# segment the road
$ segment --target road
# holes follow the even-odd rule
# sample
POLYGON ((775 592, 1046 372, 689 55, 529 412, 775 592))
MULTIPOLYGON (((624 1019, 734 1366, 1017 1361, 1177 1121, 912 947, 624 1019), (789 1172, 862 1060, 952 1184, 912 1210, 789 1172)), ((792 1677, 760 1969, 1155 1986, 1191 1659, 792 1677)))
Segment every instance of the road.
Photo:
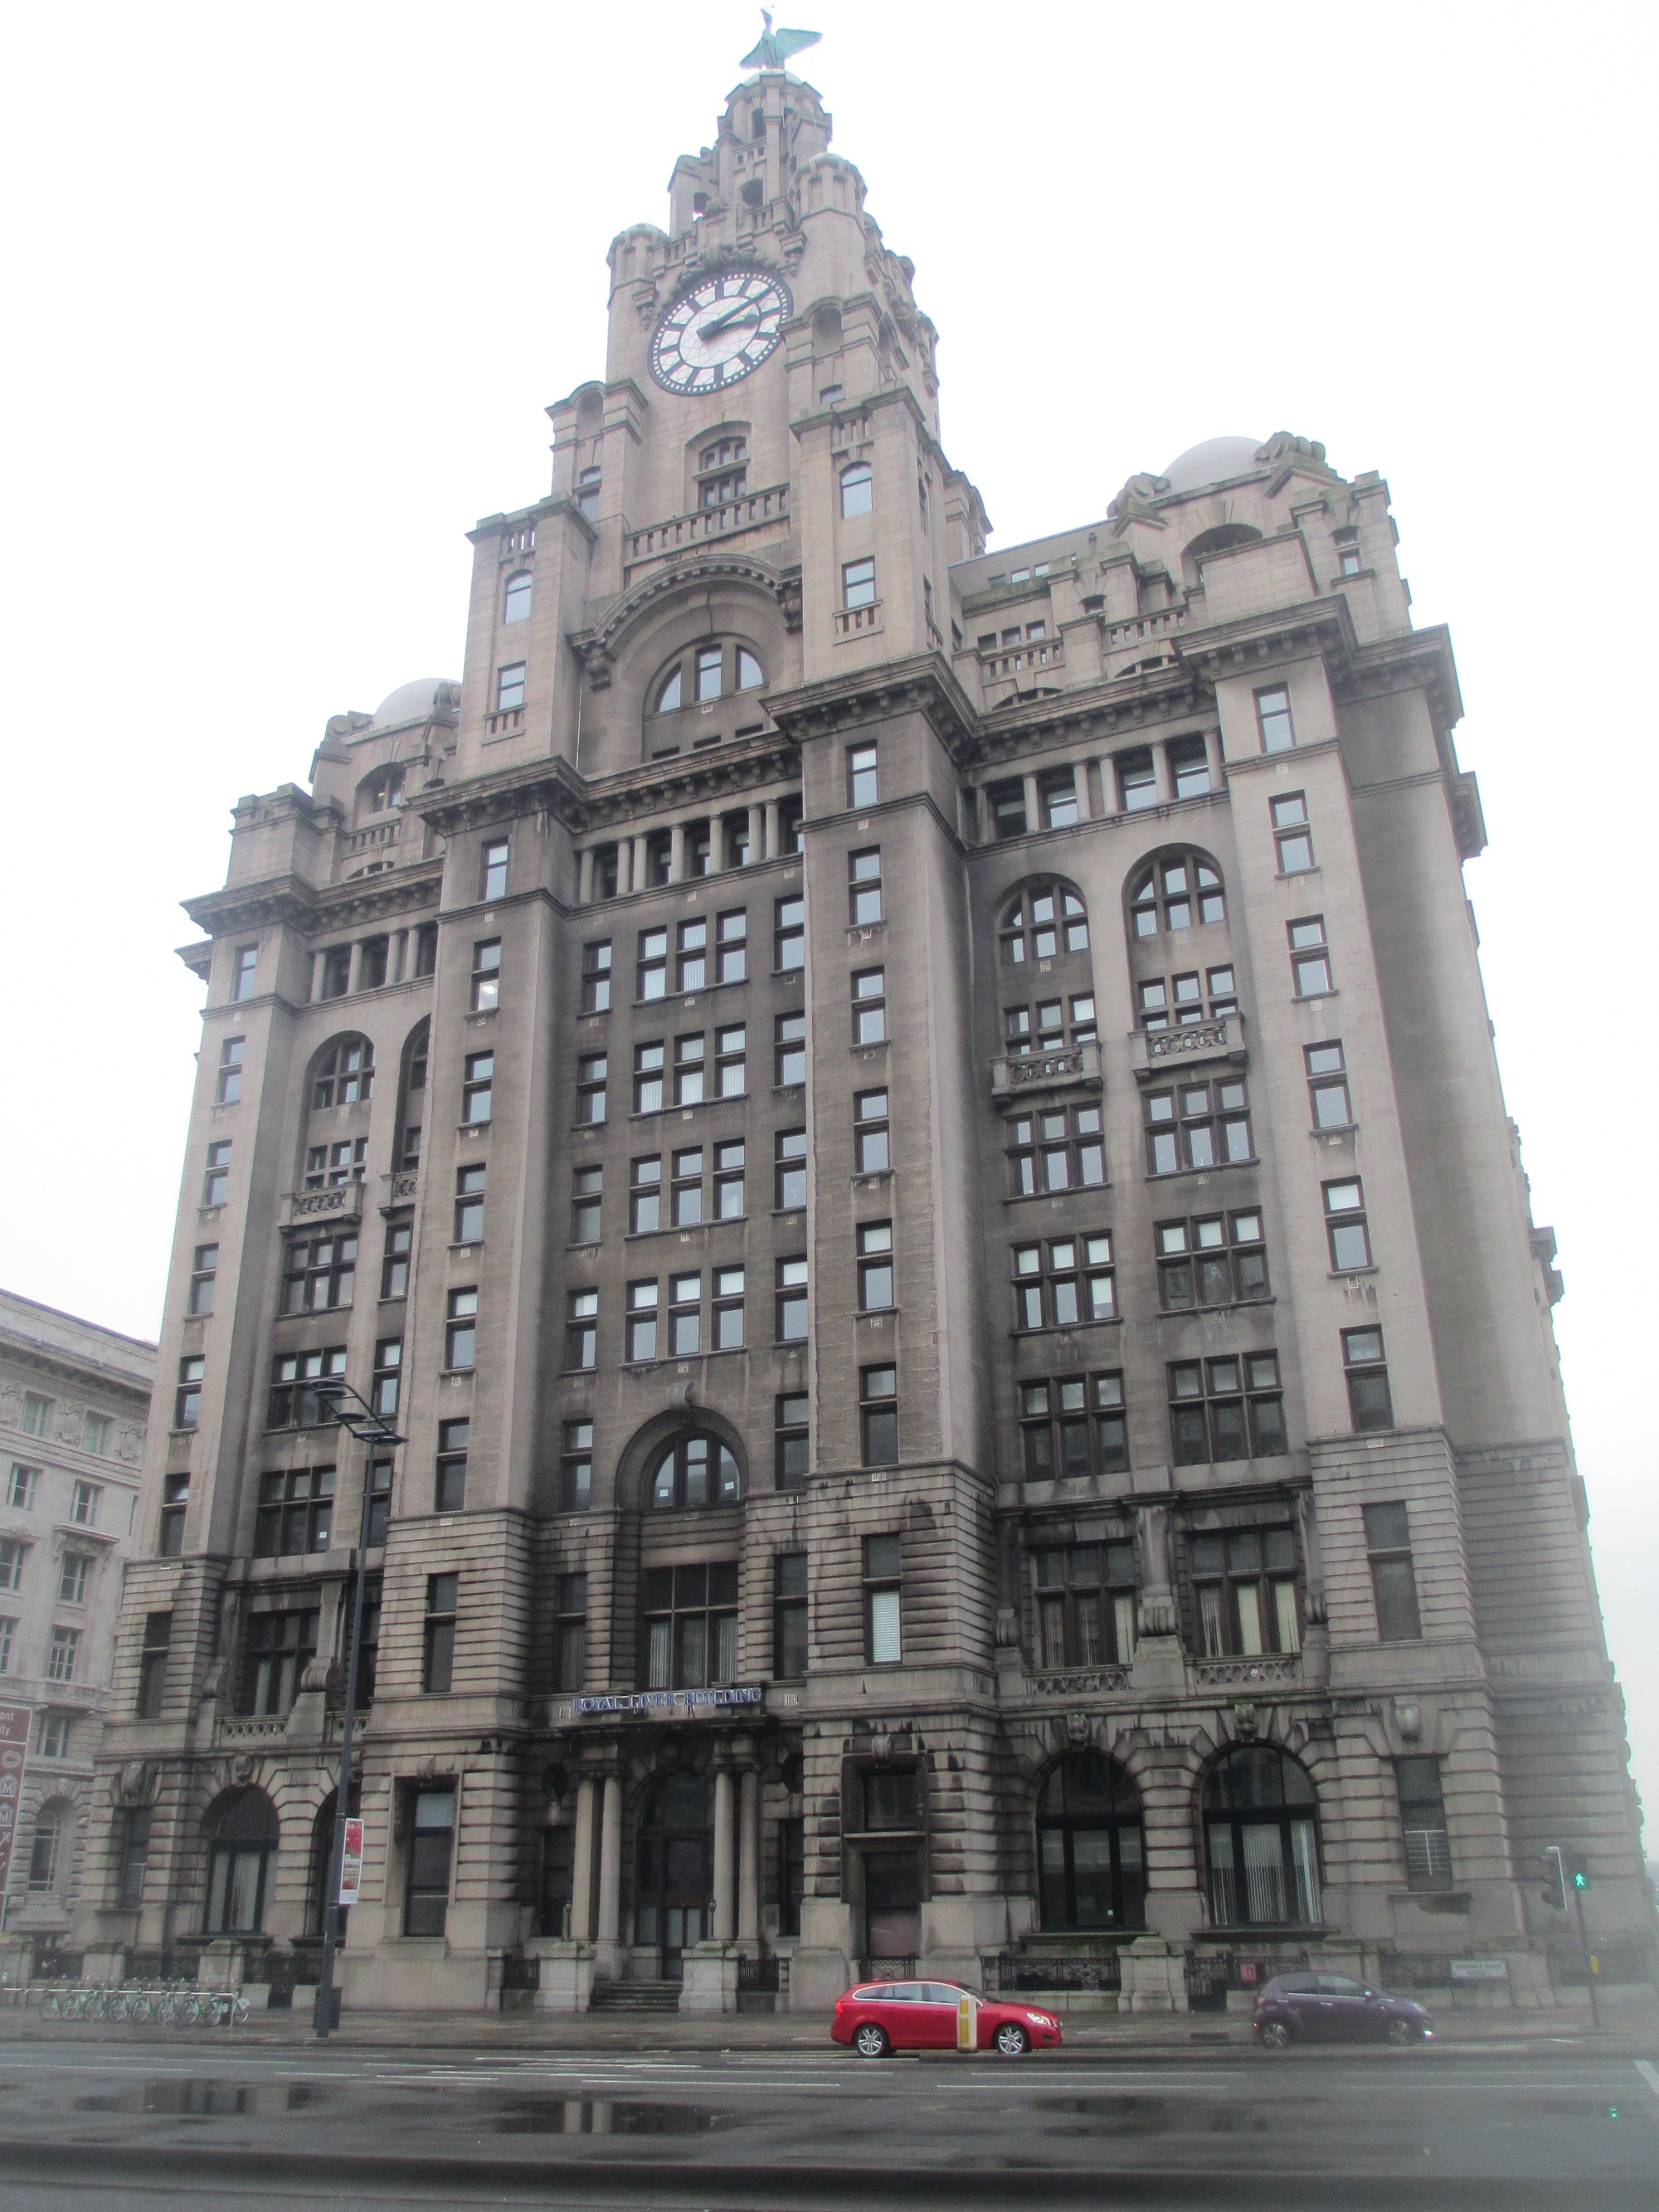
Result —
POLYGON ((1427 2051, 1103 2058, 1091 2054, 861 2062, 834 2051, 662 2056, 433 2053, 169 2045, 126 2041, 11 2044, 0 2051, 0 2189, 8 2212, 60 2212, 170 2200, 236 2212, 379 2204, 763 2207, 981 2203, 1247 2208, 1468 2205, 1607 2208, 1659 2206, 1659 2066, 1649 2061, 1522 2051, 1498 2057, 1427 2051))

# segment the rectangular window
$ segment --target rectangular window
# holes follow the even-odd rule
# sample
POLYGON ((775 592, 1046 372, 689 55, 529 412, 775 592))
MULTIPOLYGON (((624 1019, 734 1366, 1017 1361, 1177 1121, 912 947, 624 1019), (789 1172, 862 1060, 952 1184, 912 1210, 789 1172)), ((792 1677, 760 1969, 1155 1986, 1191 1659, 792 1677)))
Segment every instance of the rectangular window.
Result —
POLYGON ((715 1059, 714 1095, 721 1098, 738 1097, 746 1095, 746 1028, 744 1024, 726 1024, 714 1031, 715 1059))
POLYGON ((1207 794, 1212 787, 1206 740, 1200 736, 1171 742, 1165 750, 1176 799, 1188 799, 1207 794))
POLYGON ((35 1749, 37 1756, 51 1759, 64 1759, 70 1756, 73 1716, 48 1711, 40 1713, 36 1735, 35 1749))
POLYGON ((271 1472, 261 1475, 254 1535, 254 1556, 260 1558, 285 1558, 326 1551, 330 1545, 337 1471, 331 1466, 271 1472))
POLYGON ((580 1010, 585 1014, 595 1014, 610 1011, 611 1005, 612 970, 612 944, 611 939, 594 940, 585 945, 582 952, 580 1010))
POLYGON ((714 1173, 713 1183, 714 1218, 718 1220, 740 1219, 745 1212, 744 1140, 733 1139, 718 1143, 714 1148, 714 1173))
POLYGON ((307 1147, 303 1187, 308 1190, 360 1184, 365 1180, 367 1138, 360 1137, 307 1147))
POLYGON ((1445 1890, 1452 1886, 1453 1873, 1438 1759, 1413 1755, 1395 1761, 1407 1886, 1413 1891, 1445 1890))
POLYGON ((1357 1431, 1389 1430, 1395 1426, 1382 1330, 1370 1328, 1342 1331, 1343 1356, 1353 1426, 1357 1431))
POLYGON ((487 842, 481 850, 480 896, 481 901, 489 902, 504 897, 507 890, 509 848, 507 841, 487 842))
POLYGON ((562 1573, 557 1577, 554 1688, 564 1692, 580 1692, 586 1678, 587 1578, 585 1572, 562 1573))
POLYGON ((72 1486, 70 1518, 76 1525, 90 1527, 96 1525, 101 1494, 101 1486, 83 1480, 76 1480, 72 1486))
POLYGON ((83 1416, 82 1437, 82 1449, 95 1455, 106 1456, 111 1451, 113 1435, 113 1424, 109 1417, 89 1412, 83 1416))
POLYGON ((487 1170, 481 1161, 457 1170, 453 1221, 453 1241, 459 1244, 473 1244, 481 1241, 483 1234, 484 1198, 487 1170))
POLYGON ((1296 994, 1300 1000, 1329 994, 1334 989, 1322 915, 1313 915, 1287 924, 1296 994))
POLYGON ((1038 799, 1042 826, 1048 830, 1073 826, 1079 818, 1075 773, 1068 767, 1043 772, 1038 778, 1038 799))
POLYGON ((258 957, 258 945, 238 947, 234 956, 231 999, 237 1003, 252 998, 258 957))
POLYGON ((315 997, 323 1001, 344 996, 349 990, 350 975, 350 946, 338 945, 325 949, 320 955, 320 971, 315 979, 315 997))
POLYGON ((1099 1106, 1089 1105, 1010 1115, 1005 1124, 1012 1192, 1018 1196, 1103 1186, 1106 1181, 1103 1115, 1099 1106))
POLYGON ((187 1355, 180 1358, 174 1404, 173 1425, 175 1430, 191 1430, 198 1425, 206 1359, 202 1355, 187 1355))
POLYGON ((20 1425, 23 1433, 34 1437, 44 1437, 48 1434, 50 1417, 55 1401, 33 1391, 25 1391, 20 1425))
POLYGON ((599 1310, 599 1293, 596 1289, 573 1290, 568 1292, 566 1337, 566 1368, 571 1370, 592 1370, 597 1364, 597 1326, 599 1310))
POLYGON ((878 1311, 891 1309, 895 1303, 892 1225, 890 1220, 859 1224, 856 1234, 860 1310, 878 1311))
POLYGON ((476 1342, 478 1295, 476 1286, 453 1289, 447 1293, 445 1352, 445 1367, 450 1370, 470 1370, 476 1365, 476 1342))
POLYGON ((668 932, 659 927, 640 932, 636 972, 636 1001, 662 1000, 667 994, 668 932))
POLYGON ((862 1463, 868 1468, 897 1465, 899 1456, 898 1411, 896 1401, 896 1370, 892 1365, 879 1365, 860 1369, 860 1418, 862 1463))
POLYGON ((143 1906, 152 1824, 152 1809, 144 1806, 125 1808, 120 1815, 117 1864, 118 1905, 121 1911, 137 1912, 143 1906))
POLYGON ((1379 1639, 1386 1642, 1421 1640, 1422 1632, 1411 1543, 1407 1508, 1403 1500, 1364 1506, 1363 1515, 1379 1639))
POLYGON ((58 1600, 60 1603, 79 1606, 85 1603, 94 1561, 88 1553, 70 1551, 64 1554, 60 1561, 58 1600))
POLYGON ((1372 1264, 1362 1182, 1357 1177, 1323 1184, 1322 1192, 1332 1268, 1338 1273, 1366 1269, 1372 1264))
POLYGON ((638 1235, 655 1233, 662 1227, 661 1211, 662 1161, 660 1154, 637 1158, 630 1163, 629 1233, 638 1235))
POLYGON ((641 1686, 647 1689, 699 1688, 729 1683, 737 1678, 738 1564, 732 1560, 647 1569, 642 1577, 641 1686))
POLYGON ((183 1553, 185 1520, 190 1492, 190 1476, 186 1471, 164 1476, 163 1501, 159 1524, 158 1556, 178 1557, 183 1553))
POLYGON ((422 1688, 428 1692, 446 1693, 452 1689, 459 1601, 459 1574, 440 1573, 427 1577, 422 1688))
POLYGON ((1187 1170, 1205 1170, 1251 1160, 1253 1149, 1246 1084, 1243 1076, 1228 1076, 1213 1081, 1150 1091, 1144 1096, 1148 1173, 1163 1176, 1187 1170))
POLYGON ((781 1343, 804 1341, 808 1335, 809 1318, 808 1264, 805 1256, 780 1259, 775 1264, 775 1316, 776 1340, 781 1343))
POLYGON ((805 1017, 799 1012, 775 1017, 775 1081, 779 1087, 791 1087, 805 1084, 806 1077, 805 1017))
POLYGON ((1260 1352, 1207 1359, 1171 1363, 1168 1370, 1172 1446, 1176 1465, 1205 1464, 1282 1455, 1287 1449, 1277 1353, 1260 1352))
POLYGON ((170 1610, 146 1613, 140 1660, 136 1714, 141 1719, 155 1719, 161 1717, 165 1692, 173 1619, 170 1610))
POLYGON ((211 1314, 213 1309, 214 1288, 218 1261, 218 1247, 216 1243, 195 1248, 185 1310, 190 1317, 200 1317, 211 1314))
POLYGON ((776 1489, 786 1490, 799 1487, 808 1473, 810 1462, 809 1400, 805 1394, 795 1393, 777 1395, 775 1403, 775 1480, 776 1489))
POLYGON ((870 1665, 899 1664, 902 1659, 902 1537, 896 1533, 864 1537, 862 1548, 866 1662, 870 1665))
POLYGON ((669 1278, 669 1355, 675 1358, 695 1357, 701 1352, 701 1312, 702 1279, 700 1273, 681 1273, 669 1278))
POLYGON ((635 1046, 634 1107, 635 1114, 651 1114, 664 1110, 666 1057, 665 1044, 655 1041, 635 1046))
POLYGON ((888 1092, 884 1089, 856 1094, 854 1100, 855 1168, 860 1175, 886 1172, 890 1166, 888 1092))
POLYGON ((677 931, 676 987, 679 994, 696 993, 707 988, 708 981, 708 922, 702 918, 679 922, 677 931))
POLYGON ((344 1376, 346 1354, 344 1346, 297 1354, 279 1354, 273 1359, 272 1382, 267 1416, 267 1428, 307 1427, 331 1424, 338 1418, 333 1398, 315 1386, 344 1376))
POLYGON ((410 1937, 441 1936, 445 1931, 453 1847, 455 1800, 453 1785, 417 1789, 414 1795, 404 1897, 404 1935, 410 1937))
POLYGON ((471 1443, 471 1420, 441 1420, 438 1424, 438 1469, 434 1484, 434 1513, 462 1513, 467 1504, 467 1452, 471 1443))
POLYGON ((0 1540, 0 1593, 12 1593, 21 1589, 24 1561, 29 1547, 22 1541, 10 1538, 0 1540))
POLYGON ((774 1555, 774 1632, 773 1675, 777 1680, 795 1680, 807 1672, 808 1602, 808 1555, 803 1551, 774 1555))
POLYGON ((573 1179, 571 1237, 574 1243, 599 1243, 601 1238, 603 1167, 596 1166, 574 1170, 573 1179))
POLYGON ((1291 750, 1296 743, 1288 690, 1281 686, 1256 691, 1255 702, 1262 750, 1268 754, 1291 750))
POLYGON ((501 945, 499 938, 474 942, 471 988, 471 1007, 473 1012, 495 1011, 499 1005, 501 959, 501 945))
POLYGON ((1188 1533, 1188 1551, 1192 1587, 1192 1617, 1197 1655, 1206 1658, 1296 1652, 1301 1649, 1301 1616, 1294 1530, 1288 1523, 1188 1533))
POLYGON ((232 1146, 228 1139, 212 1142, 208 1146, 202 1201, 203 1206, 217 1206, 225 1204, 228 1196, 228 1172, 232 1146))
POLYGON ((1037 1666, 1053 1669, 1129 1664, 1134 1656, 1136 1636, 1136 1575, 1133 1542, 1126 1537, 1119 1540, 1037 1551, 1033 1553, 1035 1652, 1037 1666))
POLYGON ((1129 1466, 1126 1409, 1121 1372, 1115 1371, 1086 1376, 1067 1376, 1024 1383, 1020 1386, 1020 1418, 1024 1479, 1034 1481, 1126 1472, 1129 1466))
POLYGON ((653 1361, 658 1357, 658 1311, 659 1291, 656 1279, 631 1281, 627 1288, 626 1358, 634 1363, 653 1361))
POLYGON ((375 1346, 369 1396, 375 1416, 389 1422, 395 1420, 398 1408, 403 1344, 400 1337, 380 1339, 375 1346))
POLYGON ((1340 1129, 1353 1126, 1351 1098, 1346 1073, 1343 1046, 1339 1041, 1305 1047, 1304 1051, 1313 1123, 1315 1129, 1340 1129))
POLYGON ((9 1673, 16 1624, 15 1618, 0 1615, 0 1677, 9 1673))
POLYGON ((740 1266, 715 1268, 711 1278, 711 1323, 714 1350, 741 1349, 744 1340, 744 1268, 740 1266))
POLYGON ((1158 805, 1158 781, 1152 755, 1149 750, 1139 750, 1117 756, 1115 763, 1119 788, 1121 810, 1125 812, 1145 811, 1158 805))
POLYGON ((672 1156, 671 1218, 674 1227, 698 1226, 703 1219, 702 1186, 703 1151, 701 1146, 678 1149, 672 1156))
POLYGON ((576 1121, 580 1126, 602 1125, 606 1120, 606 1091, 608 1061, 605 1054, 584 1055, 578 1060, 578 1079, 576 1098, 576 1121))
POLYGON ((993 836, 997 842, 1026 835, 1027 828, 1024 782, 1014 779, 987 787, 985 794, 989 811, 993 836))
POLYGON ((1266 1299, 1269 1288, 1261 1215, 1254 1211, 1158 1224, 1155 1233, 1161 1306, 1167 1312, 1266 1299))
POLYGON ((217 1073, 216 1098, 217 1104, 227 1105, 238 1103, 240 1097, 246 1042, 245 1037, 237 1036, 224 1040, 221 1047, 217 1073))
POLYGON ((380 1286, 381 1300, 400 1299, 407 1296, 412 1248, 413 1221, 404 1219, 388 1223, 385 1234, 380 1286))
MULTIPOLYGON (((874 605, 876 599, 874 558, 867 557, 842 564, 842 608, 849 610, 874 605)), ((851 803, 856 805, 870 803, 855 796, 851 803)))
POLYGON ((1273 798, 1269 806, 1274 831, 1279 874, 1289 875, 1308 872, 1315 866, 1305 793, 1299 792, 1273 798))
POLYGON ((560 1510, 568 1512, 588 1510, 592 1503, 592 1482, 593 1423, 586 1419, 566 1421, 563 1427, 563 1444, 561 1465, 560 1510))
POLYGON ((1030 1330, 1049 1326, 1068 1328, 1117 1319, 1113 1252, 1110 1235, 1103 1232, 1016 1246, 1012 1254, 1016 1329, 1030 1330))
POLYGON ((520 709, 524 705, 526 663, 519 662, 503 665, 498 670, 495 711, 500 714, 520 709))
POLYGON ((854 973, 851 980, 853 1006, 854 1042, 861 1047, 884 1042, 887 1037, 884 981, 884 969, 879 967, 854 973))
POLYGON ((369 1507, 367 1542, 369 1548, 382 1547, 386 1541, 389 1523, 393 1466, 388 1457, 377 1457, 371 1460, 369 1473, 369 1507))
POLYGON ((243 1711, 252 1715, 276 1716, 288 1713, 298 1692, 302 1674, 315 1656, 319 1613, 313 1609, 255 1613, 248 1620, 245 1652, 243 1711))
POLYGON ((775 1139, 775 1209, 789 1212, 805 1207, 807 1200, 807 1156, 806 1134, 804 1129, 777 1131, 775 1139))
POLYGON ((800 970, 805 963, 804 899, 798 896, 778 899, 775 903, 775 971, 781 973, 800 970))
POLYGON ((286 1315, 331 1310, 350 1305, 353 1300, 358 1242, 356 1234, 296 1239, 287 1245, 284 1255, 283 1313, 286 1315))
POLYGON ((849 925, 856 927, 868 927, 883 921, 883 899, 880 848, 877 847, 853 853, 848 855, 848 880, 849 925))
POLYGON ((475 1126, 489 1122, 492 1117, 494 1060, 493 1051, 467 1054, 465 1064, 465 1078, 462 1091, 462 1119, 464 1123, 475 1126))

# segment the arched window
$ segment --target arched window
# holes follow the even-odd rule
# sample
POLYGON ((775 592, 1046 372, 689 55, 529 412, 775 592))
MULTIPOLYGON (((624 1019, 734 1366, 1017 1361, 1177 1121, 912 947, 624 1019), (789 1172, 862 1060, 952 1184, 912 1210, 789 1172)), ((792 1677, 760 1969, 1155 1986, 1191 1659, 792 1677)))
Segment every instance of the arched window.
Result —
POLYGON ((1054 881, 1026 886, 1005 911, 1000 933, 1003 960, 1009 964, 1024 964, 1089 950, 1089 935, 1085 906, 1078 893, 1054 881))
POLYGON ((684 1431, 662 1449, 651 1469, 647 1493, 653 1509, 693 1507, 735 1501, 742 1495, 741 1472, 734 1455, 722 1441, 704 1431, 684 1431))
POLYGON ((36 1815, 28 1868, 27 1886, 31 1894, 58 1894, 66 1887, 69 1867, 69 1841, 73 1827, 73 1808, 63 1800, 51 1800, 41 1805, 36 1815))
POLYGON ((425 1109, 429 1032, 429 1018, 417 1024, 404 1044, 396 1157, 399 1169, 413 1169, 418 1165, 425 1109))
POLYGON ((1199 534, 1182 549, 1182 559, 1183 573, 1188 580, 1195 584, 1200 579, 1200 562, 1205 557, 1261 540, 1262 532, 1250 526, 1236 522, 1215 526, 1199 534))
POLYGON ((1117 1763, 1092 1752, 1066 1756, 1052 1770, 1042 1785, 1038 1802, 1037 1825, 1042 1922, 1044 1930, 1137 1929, 1145 1925, 1145 1881, 1141 1799, 1133 1781, 1117 1763))
POLYGON ((372 1095, 374 1069, 373 1047, 368 1039, 360 1036, 340 1039, 324 1052, 313 1070, 311 1109, 314 1112, 367 1103, 372 1095))
POLYGON ((868 463, 858 463, 842 469, 839 479, 842 516, 847 518, 869 514, 872 505, 872 469, 868 463))
POLYGON ((709 509, 743 496, 746 489, 747 439, 743 434, 729 433, 713 440, 700 449, 697 458, 697 505, 709 509))
POLYGON ((658 678, 652 696, 651 714, 660 715, 675 712, 690 704, 707 704, 729 696, 763 687, 765 678, 761 660, 750 647, 737 640, 708 640, 683 652, 658 678))
POLYGON ((1222 877, 1212 860, 1194 852, 1164 855, 1140 872, 1131 889, 1132 933, 1137 939, 1155 937, 1162 930, 1172 932, 1224 922, 1226 916, 1222 877))
POLYGON ((682 1952, 712 1934, 712 1821, 708 1783, 702 1776, 678 1771, 665 1776, 655 1786, 641 1810, 639 1825, 635 1890, 635 1941, 643 1946, 660 1946, 664 1971, 671 1977, 679 1972, 682 1952))
POLYGON ((1217 1763, 1206 1783, 1203 1800, 1212 1921, 1216 1926, 1315 1925, 1323 1918, 1316 1802, 1311 1780, 1296 1759, 1273 1747, 1237 1747, 1217 1763))
POLYGON ((357 814, 359 820, 402 806, 404 794, 405 770, 403 763, 391 763, 379 769, 359 787, 357 814))
POLYGON ((503 601, 502 619, 507 624, 527 620, 531 609, 533 580, 531 571, 520 570, 509 576, 506 585, 503 601))
POLYGON ((203 1932, 210 1935, 261 1931, 269 1893, 270 1864, 278 1844, 280 1829, 275 1808, 263 1790, 250 1787, 228 1792, 210 1808, 204 1825, 210 1844, 208 1899, 203 1932))

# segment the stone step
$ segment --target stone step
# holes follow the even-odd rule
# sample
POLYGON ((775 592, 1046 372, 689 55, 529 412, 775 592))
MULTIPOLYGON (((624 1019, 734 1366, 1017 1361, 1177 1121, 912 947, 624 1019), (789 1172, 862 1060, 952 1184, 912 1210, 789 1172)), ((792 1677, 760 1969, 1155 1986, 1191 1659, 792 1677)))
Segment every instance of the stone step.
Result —
POLYGON ((594 1983, 590 1999, 591 2008, 597 2011, 675 2012, 678 2009, 681 1984, 669 1980, 616 1980, 594 1983))

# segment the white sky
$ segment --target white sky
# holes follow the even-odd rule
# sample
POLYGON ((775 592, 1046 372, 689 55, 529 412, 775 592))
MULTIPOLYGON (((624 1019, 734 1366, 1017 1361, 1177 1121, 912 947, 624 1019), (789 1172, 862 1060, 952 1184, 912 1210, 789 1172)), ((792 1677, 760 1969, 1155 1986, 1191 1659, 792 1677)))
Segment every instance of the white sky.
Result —
MULTIPOLYGON (((175 1203, 200 990, 171 951, 195 934, 175 902, 223 881, 230 802, 305 775, 326 718, 422 674, 459 674, 471 522, 545 491, 549 403, 602 370, 607 242, 628 222, 664 222, 672 160, 707 141, 760 21, 746 5, 291 4, 281 9, 88 4, 11 11, 0 53, 10 93, 0 165, 6 212, 0 608, 9 677, 0 896, 0 1156, 15 1163, 0 1215, 0 1282, 134 1334, 155 1334, 175 1203)), ((1650 125, 1656 42, 1651 8, 1436 5, 900 6, 793 0, 779 15, 826 33, 798 66, 823 92, 890 245, 915 259, 918 297, 939 326, 946 448, 981 487, 1001 544, 1099 516, 1125 477, 1214 434, 1316 435, 1345 474, 1377 466, 1390 483, 1418 621, 1450 623, 1468 711, 1457 742, 1480 780, 1492 848, 1468 869, 1509 1103, 1522 1129, 1537 1218, 1557 1228, 1569 1295, 1557 1314, 1612 1645, 1629 1697, 1638 1779, 1659 1802, 1659 1606, 1655 1603, 1650 1261, 1626 1156, 1652 1140, 1652 856, 1626 825, 1655 818, 1652 690, 1600 649, 1654 605, 1650 125)))

